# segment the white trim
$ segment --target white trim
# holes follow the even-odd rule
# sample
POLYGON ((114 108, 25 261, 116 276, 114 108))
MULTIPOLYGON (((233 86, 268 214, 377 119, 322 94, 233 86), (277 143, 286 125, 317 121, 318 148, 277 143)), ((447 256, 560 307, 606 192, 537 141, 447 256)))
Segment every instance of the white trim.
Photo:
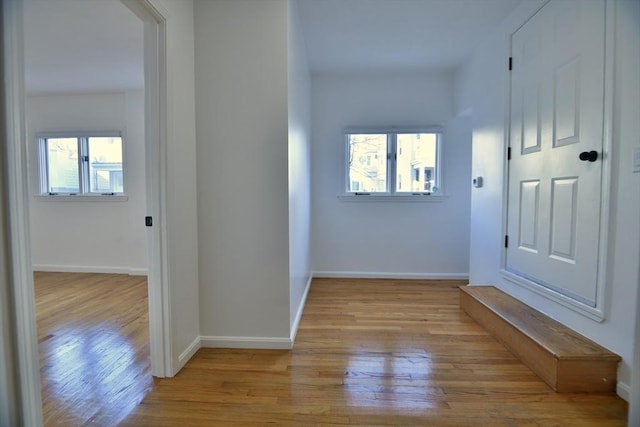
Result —
POLYGON ((38 162, 38 180, 40 187, 36 194, 48 196, 112 196, 125 194, 127 169, 126 152, 124 131, 120 130, 112 131, 74 131, 64 132, 60 131, 50 132, 37 132, 35 138, 37 142, 38 162), (115 192, 100 192, 91 190, 91 164, 89 160, 90 152, 90 142, 91 138, 120 138, 123 191, 115 192), (77 156, 78 190, 70 192, 60 192, 50 191, 51 183, 50 183, 49 171, 51 167, 49 159, 49 139, 57 139, 55 138, 76 139, 77 156))
POLYGON ((89 266, 67 265, 59 265, 33 264, 33 271, 46 272, 56 272, 79 273, 93 273, 116 274, 125 274, 135 276, 145 276, 148 274, 148 270, 144 268, 118 267, 104 266, 89 266))
POLYGON ((426 280, 469 280, 469 273, 408 273, 386 272, 367 272, 345 271, 313 271, 313 278, 353 278, 376 279, 390 279, 409 280, 413 279, 426 280))
POLYGON ((11 263, 11 273, 16 321, 17 361, 18 360, 21 422, 25 425, 37 427, 43 424, 42 407, 35 311, 35 301, 31 263, 30 232, 29 223, 28 176, 25 117, 23 25, 22 2, 2 0, 2 4, 4 52, 5 106, 7 156, 5 163, 8 175, 8 198, 11 263))
POLYGON ((598 255, 598 272, 596 292, 596 309, 602 313, 603 318, 607 317, 606 309, 610 293, 607 285, 608 281, 609 252, 608 247, 610 223, 611 199, 612 167, 611 169, 613 147, 613 143, 614 73, 615 49, 615 5, 613 1, 605 0, 605 31, 604 88, 603 135, 601 181, 600 225, 598 255))
MULTIPOLYGON (((28 187, 26 141, 25 114, 24 104, 23 33, 22 2, 2 0, 3 14, 3 35, 5 58, 5 94, 6 114, 8 195, 12 279, 14 289, 18 370, 22 424, 37 427, 42 425, 42 407, 39 372, 39 358, 35 320, 35 303, 29 230, 28 187)), ((146 30, 153 25, 153 31, 146 31, 147 39, 145 45, 145 74, 154 77, 149 80, 157 91, 147 90, 146 114, 147 134, 146 147, 149 152, 156 153, 163 150, 166 143, 166 44, 164 38, 166 23, 162 15, 157 13, 148 0, 129 0, 138 10, 155 19, 152 25, 146 25, 146 30)), ((165 274, 156 276, 161 284, 149 287, 150 303, 150 335, 152 371, 155 376, 171 375, 171 336, 169 310, 169 285, 166 272, 166 243, 160 238, 167 232, 163 224, 155 231, 157 246, 149 260, 155 268, 165 274)), ((166 188, 162 184, 147 195, 148 199, 153 199, 158 206, 163 206, 165 194, 159 194, 166 188)), ((159 181, 166 178, 166 165, 154 161, 163 156, 155 156, 150 163, 158 169, 159 181)), ((151 211, 163 221, 165 209, 158 208, 151 211)), ((146 22, 152 22, 150 17, 146 22)))
POLYGON ((629 403, 630 402, 631 392, 631 387, 628 385, 620 381, 618 381, 616 387, 616 394, 627 402, 629 403))
POLYGON ((40 202, 79 202, 83 203, 87 202, 91 203, 96 202, 101 203, 108 202, 127 202, 129 197, 125 194, 115 194, 111 195, 101 194, 90 194, 87 193, 83 194, 78 194, 74 195, 66 194, 57 194, 53 195, 49 194, 38 194, 33 197, 40 202))
POLYGON ((389 126, 357 127, 345 127, 342 132, 344 135, 351 134, 389 134, 393 133, 397 134, 416 133, 444 133, 446 128, 443 124, 430 124, 432 125, 402 126, 389 126))
POLYGON ((378 194, 374 193, 363 195, 355 193, 344 193, 337 195, 338 199, 344 202, 400 202, 429 203, 433 203, 435 202, 440 203, 447 200, 449 196, 443 195, 434 195, 423 193, 413 195, 413 194, 398 193, 394 194, 378 194))
MULTIPOLYGON (((38 139, 61 138, 78 138, 101 137, 118 137, 122 138, 124 143, 124 130, 97 130, 93 131, 89 130, 81 130, 75 131, 39 131, 35 133, 35 138, 38 139)), ((122 91, 117 93, 123 93, 122 91)))
POLYGON ((343 165, 342 169, 343 181, 342 192, 337 196, 344 201, 362 201, 360 196, 377 197, 377 201, 424 201, 421 196, 430 195, 433 199, 428 201, 443 201, 446 195, 443 168, 444 159, 443 150, 446 127, 439 124, 420 126, 410 126, 406 127, 398 126, 354 127, 347 127, 343 129, 343 165), (397 176, 397 162, 396 155, 398 134, 409 134, 412 133, 427 133, 436 134, 436 152, 435 165, 437 185, 432 193, 403 191, 397 192, 395 188, 397 176), (387 159, 387 174, 386 191, 370 193, 363 191, 361 195, 359 191, 350 192, 350 168, 348 162, 350 155, 349 134, 378 134, 387 136, 387 145, 386 149, 387 159), (351 199, 348 197, 356 197, 351 199))
MULTIPOLYGON (((602 169, 598 256, 598 273, 596 281, 596 293, 595 306, 590 306, 568 296, 507 270, 507 248, 501 247, 501 258, 500 275, 511 283, 534 292, 571 310, 599 322, 604 321, 606 317, 607 299, 607 276, 610 204, 611 166, 612 151, 614 74, 615 10, 613 1, 605 0, 605 36, 603 124, 602 169)), ((502 233, 507 236, 509 171, 509 163, 504 149, 503 203, 502 233)), ((507 80, 505 119, 505 148, 510 145, 511 79, 509 72, 507 80)), ((517 29, 508 35, 509 57, 511 56, 511 42, 513 35, 544 7, 546 3, 538 9, 517 29)))
POLYGON ((313 278, 313 274, 309 274, 308 280, 306 284, 304 292, 297 311, 296 316, 291 329, 290 334, 290 339, 292 346, 295 344, 295 340, 301 319, 306 305, 306 301, 309 293, 313 278))
POLYGON ((177 363, 177 370, 179 371, 195 354, 201 347, 201 337, 197 337, 183 352, 179 355, 177 363))
POLYGON ((148 276, 148 269, 144 268, 128 268, 126 273, 124 274, 127 274, 131 276, 148 276))
POLYGON ((167 44, 166 40, 167 14, 165 10, 160 10, 149 0, 120 0, 124 4, 144 22, 145 114, 145 139, 147 212, 154 218, 154 226, 147 228, 148 261, 150 350, 152 374, 157 377, 172 377, 177 371, 172 349, 172 334, 170 282, 167 239, 166 178, 167 163, 166 159, 167 131, 167 44))
POLYGON ((501 268, 500 273, 503 278, 509 282, 531 291, 546 298, 573 310, 574 311, 592 319, 598 322, 602 322, 605 318, 604 312, 596 307, 585 304, 575 299, 549 288, 540 285, 523 277, 501 268))
POLYGON ((245 337, 223 336, 200 336, 201 348, 226 348, 249 349, 283 349, 290 350, 293 346, 292 340, 287 337, 245 337))

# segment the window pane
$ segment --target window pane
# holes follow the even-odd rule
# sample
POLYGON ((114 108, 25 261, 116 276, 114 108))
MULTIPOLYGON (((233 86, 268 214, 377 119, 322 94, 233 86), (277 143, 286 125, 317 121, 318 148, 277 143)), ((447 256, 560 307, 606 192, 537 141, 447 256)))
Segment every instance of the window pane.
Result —
POLYGON ((79 171, 78 154, 78 143, 77 138, 47 138, 46 145, 48 165, 48 186, 47 191, 54 193, 78 193, 80 190, 79 171))
POLYGON ((419 133, 415 134, 397 134, 397 149, 396 192, 432 192, 436 191, 437 181, 436 183, 437 133, 419 133))
POLYGON ((89 137, 88 142, 89 172, 90 192, 105 193, 121 193, 124 191, 123 182, 123 168, 122 141, 121 137, 89 137))
POLYGON ((348 134, 349 174, 348 187, 348 192, 387 192, 387 134, 348 134))

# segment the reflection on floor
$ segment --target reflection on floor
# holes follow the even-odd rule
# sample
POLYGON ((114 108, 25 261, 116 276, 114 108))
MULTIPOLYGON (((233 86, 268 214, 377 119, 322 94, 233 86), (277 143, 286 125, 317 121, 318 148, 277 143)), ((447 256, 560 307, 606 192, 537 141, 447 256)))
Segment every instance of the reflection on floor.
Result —
POLYGON ((136 407, 153 386, 149 356, 147 285, 146 276, 104 274, 55 273, 36 272, 34 276, 44 418, 46 426, 116 425, 136 407))
POLYGON ((626 426, 627 403, 613 394, 559 394, 554 392, 459 308, 459 292, 455 282, 317 279, 313 281, 294 347, 292 351, 201 349, 175 378, 157 380, 155 387, 121 424, 128 426, 173 426, 308 425, 467 426, 626 426))

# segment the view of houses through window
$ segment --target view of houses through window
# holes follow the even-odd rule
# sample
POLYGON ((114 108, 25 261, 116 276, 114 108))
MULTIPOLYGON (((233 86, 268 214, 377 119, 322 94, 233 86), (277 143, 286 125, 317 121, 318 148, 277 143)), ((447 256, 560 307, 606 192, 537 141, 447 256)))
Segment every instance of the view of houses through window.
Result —
POLYGON ((41 193, 53 195, 63 194, 70 195, 84 194, 101 195, 112 195, 124 192, 123 165, 123 154, 122 137, 118 135, 90 136, 39 137, 41 182, 41 193))
POLYGON ((347 192, 361 194, 378 193, 395 194, 399 193, 422 194, 430 194, 436 192, 438 188, 438 146, 441 133, 437 132, 423 132, 407 133, 393 132, 391 133, 347 133, 348 171, 347 192))

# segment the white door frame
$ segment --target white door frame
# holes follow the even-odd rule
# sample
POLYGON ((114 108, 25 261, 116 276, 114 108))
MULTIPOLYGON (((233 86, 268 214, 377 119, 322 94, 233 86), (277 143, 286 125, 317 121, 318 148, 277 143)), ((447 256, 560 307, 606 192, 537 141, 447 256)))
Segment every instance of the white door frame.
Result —
POLYGON ((4 163, 7 169, 8 202, 10 263, 11 272, 10 276, 15 320, 15 357, 19 369, 17 400, 20 404, 18 419, 25 425, 38 426, 42 425, 42 408, 35 310, 35 298, 31 260, 28 197, 27 153, 24 100, 23 21, 22 2, 12 0, 2 0, 3 19, 5 90, 6 150, 7 156, 4 163))
POLYGON ((150 347, 152 374, 157 377, 169 377, 175 375, 171 344, 170 292, 168 266, 166 198, 167 92, 166 17, 167 13, 158 9, 148 0, 120 0, 144 22, 144 64, 145 86, 145 143, 147 211, 152 218, 153 224, 147 231, 150 347))
MULTIPOLYGON (((11 253, 10 265, 15 314, 16 359, 18 364, 20 414, 23 424, 36 427, 43 424, 40 379, 30 238, 25 112, 23 23, 22 2, 15 0, 2 0, 2 9, 5 68, 5 85, 7 152, 6 159, 10 237, 9 246, 11 253)), ((173 376, 175 364, 172 355, 170 300, 166 234, 166 105, 167 95, 166 16, 148 0, 122 0, 124 4, 137 14, 145 23, 145 138, 147 194, 147 208, 154 221, 147 234, 148 248, 150 348, 153 375, 158 377, 173 376)))

